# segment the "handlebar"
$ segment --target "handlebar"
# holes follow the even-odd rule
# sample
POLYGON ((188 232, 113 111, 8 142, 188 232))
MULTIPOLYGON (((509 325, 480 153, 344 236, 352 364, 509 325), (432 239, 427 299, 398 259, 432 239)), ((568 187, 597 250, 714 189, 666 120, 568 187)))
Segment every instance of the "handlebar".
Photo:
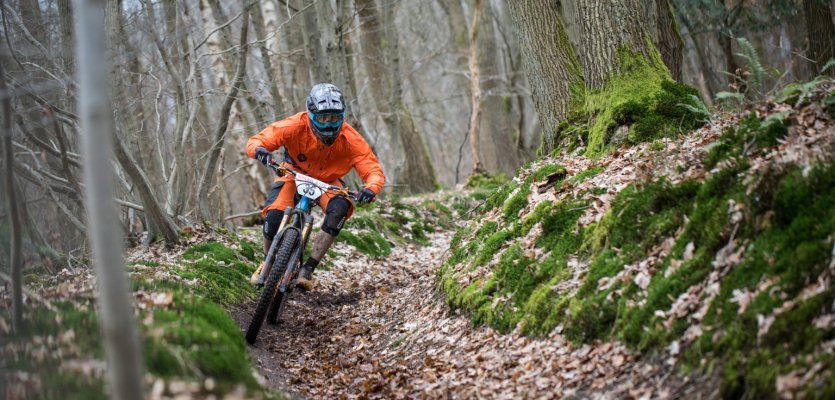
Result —
MULTIPOLYGON (((275 171, 278 175, 283 175, 288 173, 295 177, 299 174, 299 173, 289 168, 274 160, 267 166, 275 171)), ((336 192, 340 194, 344 195, 356 200, 359 192, 358 191, 336 186, 328 185, 327 190, 336 192)))

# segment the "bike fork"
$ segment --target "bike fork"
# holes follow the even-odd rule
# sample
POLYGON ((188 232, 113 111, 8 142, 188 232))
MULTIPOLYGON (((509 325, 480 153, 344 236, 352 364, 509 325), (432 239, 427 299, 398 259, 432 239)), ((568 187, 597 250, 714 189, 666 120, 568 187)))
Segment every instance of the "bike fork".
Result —
POLYGON ((285 211, 276 234, 273 239, 270 247, 267 254, 266 259, 266 265, 261 270, 260 277, 262 281, 266 281, 266 280, 269 275, 275 255, 275 251, 281 238, 283 235, 283 231, 289 220, 290 213, 291 207, 288 207, 285 211))

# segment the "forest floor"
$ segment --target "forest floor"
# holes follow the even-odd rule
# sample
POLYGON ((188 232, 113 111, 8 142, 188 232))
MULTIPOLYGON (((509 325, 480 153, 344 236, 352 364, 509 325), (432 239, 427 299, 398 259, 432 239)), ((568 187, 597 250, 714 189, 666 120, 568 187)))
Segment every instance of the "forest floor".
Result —
MULTIPOLYGON (((445 257, 453 232, 444 230, 429 235, 429 246, 411 245, 396 247, 389 257, 370 258, 344 244, 337 244, 336 249, 340 254, 330 270, 316 271, 317 287, 311 294, 295 291, 278 325, 265 325, 250 352, 267 386, 294 398, 559 398, 573 395, 583 398, 692 398, 717 396, 715 384, 698 385, 693 376, 681 379, 663 359, 644 360, 620 343, 611 342, 574 346, 556 332, 545 338, 532 338, 519 333, 501 334, 488 327, 473 327, 469 318, 449 311, 437 289, 436 274, 445 257)), ((245 331, 255 305, 254 301, 232 308, 233 317, 245 331)))

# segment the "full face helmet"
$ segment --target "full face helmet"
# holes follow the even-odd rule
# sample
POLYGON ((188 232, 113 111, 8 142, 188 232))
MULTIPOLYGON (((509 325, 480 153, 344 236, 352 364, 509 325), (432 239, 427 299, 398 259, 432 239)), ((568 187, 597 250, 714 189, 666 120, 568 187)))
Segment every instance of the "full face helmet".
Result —
POLYGON ((325 145, 330 146, 337 138, 344 120, 345 105, 341 91, 335 85, 327 83, 321 83, 313 86, 306 100, 306 104, 312 129, 314 133, 325 145))

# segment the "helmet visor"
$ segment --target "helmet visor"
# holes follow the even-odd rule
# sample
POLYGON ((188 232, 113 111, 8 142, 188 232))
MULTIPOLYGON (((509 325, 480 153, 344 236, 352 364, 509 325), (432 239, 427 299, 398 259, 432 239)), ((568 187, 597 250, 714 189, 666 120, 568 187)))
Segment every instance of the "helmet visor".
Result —
POLYGON ((340 126, 344 117, 344 113, 318 113, 313 115, 313 120, 320 129, 325 128, 336 128, 340 126))

